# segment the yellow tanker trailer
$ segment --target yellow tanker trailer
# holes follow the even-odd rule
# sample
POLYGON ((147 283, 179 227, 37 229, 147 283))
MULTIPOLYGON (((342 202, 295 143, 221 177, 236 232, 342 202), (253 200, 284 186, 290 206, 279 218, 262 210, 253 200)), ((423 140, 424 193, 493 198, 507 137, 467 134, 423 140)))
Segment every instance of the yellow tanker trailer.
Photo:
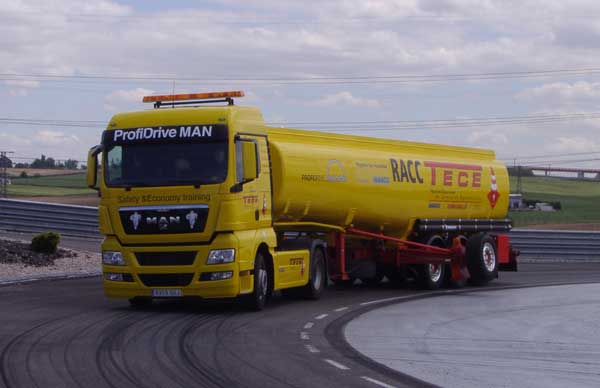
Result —
POLYGON ((240 91, 208 94, 153 96, 144 99, 156 103, 153 110, 120 114, 111 119, 100 146, 92 148, 88 162, 88 184, 96 186, 97 155, 103 152, 102 177, 97 184, 101 192, 100 229, 107 236, 103 244, 104 290, 109 297, 128 298, 133 304, 148 303, 154 298, 200 297, 205 298, 242 297, 252 308, 261 308, 273 292, 317 298, 325 288, 327 277, 337 283, 350 283, 358 278, 367 283, 380 282, 384 276, 395 282, 412 277, 428 288, 437 288, 451 282, 456 286, 468 279, 478 285, 496 278, 499 267, 516 270, 516 254, 509 246, 510 220, 506 219, 509 195, 507 167, 495 159, 493 151, 271 127, 266 126, 258 109, 234 106, 232 98, 244 95, 240 91), (225 106, 209 106, 205 103, 226 102, 225 106))

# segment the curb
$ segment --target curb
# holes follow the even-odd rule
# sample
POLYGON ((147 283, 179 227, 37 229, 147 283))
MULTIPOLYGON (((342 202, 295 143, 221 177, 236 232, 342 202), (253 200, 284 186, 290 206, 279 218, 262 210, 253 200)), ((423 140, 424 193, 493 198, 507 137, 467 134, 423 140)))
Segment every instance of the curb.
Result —
POLYGON ((16 280, 12 280, 0 281, 0 287, 7 286, 32 283, 42 281, 52 281, 71 280, 88 278, 101 276, 102 273, 100 271, 96 272, 92 272, 75 274, 69 274, 38 276, 25 278, 16 280))

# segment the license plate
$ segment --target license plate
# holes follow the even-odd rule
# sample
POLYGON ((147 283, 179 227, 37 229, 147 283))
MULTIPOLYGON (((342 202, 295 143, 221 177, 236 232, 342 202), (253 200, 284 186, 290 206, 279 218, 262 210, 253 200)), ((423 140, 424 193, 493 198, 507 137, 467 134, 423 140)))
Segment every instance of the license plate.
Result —
POLYGON ((182 295, 182 290, 180 289, 153 289, 152 292, 152 296, 155 297, 181 297, 182 295))

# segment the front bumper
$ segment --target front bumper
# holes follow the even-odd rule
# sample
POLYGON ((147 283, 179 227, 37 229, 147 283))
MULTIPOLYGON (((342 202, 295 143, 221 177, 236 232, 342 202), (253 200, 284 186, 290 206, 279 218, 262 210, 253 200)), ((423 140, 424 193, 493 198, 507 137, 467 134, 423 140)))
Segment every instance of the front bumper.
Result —
POLYGON ((152 291, 156 289, 165 290, 169 289, 181 290, 181 297, 222 298, 234 298, 252 287, 252 276, 250 271, 240 271, 237 257, 234 263, 207 265, 206 260, 211 249, 218 249, 235 248, 237 253, 237 239, 231 235, 217 236, 210 245, 160 246, 121 246, 117 239, 110 236, 106 238, 102 245, 102 251, 120 251, 126 263, 126 266, 103 265, 103 285, 106 296, 116 298, 152 297, 152 291), (194 257, 193 262, 180 265, 170 265, 169 257, 182 252, 194 257), (143 261, 138 259, 140 253, 150 253, 160 258, 160 266, 155 262, 150 265, 142 265, 143 261), (207 280, 207 273, 214 272, 231 272, 231 278, 222 280, 207 280), (106 279, 106 273, 129 274, 124 276, 127 281, 114 281, 106 279))

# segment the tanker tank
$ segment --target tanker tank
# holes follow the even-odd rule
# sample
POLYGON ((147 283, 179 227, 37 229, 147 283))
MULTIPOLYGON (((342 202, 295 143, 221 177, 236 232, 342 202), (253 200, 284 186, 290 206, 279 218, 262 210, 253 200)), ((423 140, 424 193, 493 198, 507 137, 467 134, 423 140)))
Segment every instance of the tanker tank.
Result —
POLYGON ((507 170, 504 164, 496 159, 493 151, 479 149, 383 139, 279 128, 268 128, 269 148, 272 165, 274 221, 303 221, 354 227, 403 238, 409 234, 412 222, 417 219, 504 219, 507 214, 509 198, 509 183, 507 170))

